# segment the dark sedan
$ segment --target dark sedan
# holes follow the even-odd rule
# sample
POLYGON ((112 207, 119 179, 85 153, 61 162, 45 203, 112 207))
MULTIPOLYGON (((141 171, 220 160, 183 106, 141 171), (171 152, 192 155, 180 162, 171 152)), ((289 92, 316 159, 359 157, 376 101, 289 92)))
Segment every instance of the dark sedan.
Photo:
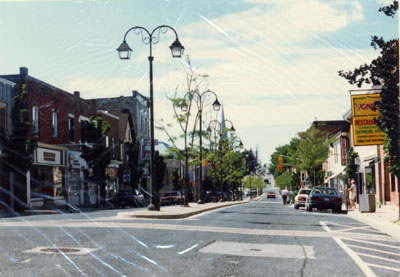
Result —
POLYGON ((342 203, 342 199, 339 193, 336 188, 324 187, 313 187, 308 197, 306 204, 306 210, 311 212, 314 207, 319 210, 326 209, 330 209, 334 212, 337 213, 341 212, 342 203))
POLYGON ((144 196, 137 191, 135 190, 126 190, 120 192, 116 195, 113 198, 113 205, 117 208, 121 207, 123 208, 126 206, 143 207, 144 205, 144 196))

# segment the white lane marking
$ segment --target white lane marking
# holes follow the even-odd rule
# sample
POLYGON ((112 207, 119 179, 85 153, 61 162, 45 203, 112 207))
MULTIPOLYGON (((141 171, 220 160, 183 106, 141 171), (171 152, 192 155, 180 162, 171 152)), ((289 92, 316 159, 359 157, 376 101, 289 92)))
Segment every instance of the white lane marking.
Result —
POLYGON ((365 247, 357 245, 352 245, 354 244, 345 243, 350 247, 357 248, 361 249, 368 250, 381 253, 392 255, 400 256, 400 254, 398 253, 391 252, 387 251, 380 250, 373 248, 365 247))
POLYGON ((185 254, 185 253, 190 251, 190 250, 194 249, 198 246, 200 245, 197 243, 191 247, 189 247, 189 248, 184 250, 180 252, 175 252, 180 255, 185 254))
POLYGON ((345 244, 344 244, 342 240, 338 238, 333 238, 338 244, 338 245, 342 247, 345 252, 351 257, 364 273, 365 275, 369 277, 372 276, 376 276, 370 268, 364 263, 360 257, 345 244))
POLYGON ((177 254, 181 255, 188 252, 189 251, 197 247, 199 244, 196 244, 191 247, 187 249, 180 252, 177 252, 177 254))
POLYGON ((400 261, 399 260, 389 259, 391 258, 386 258, 374 255, 362 253, 356 253, 360 256, 363 256, 371 258, 378 259, 394 263, 396 263, 400 264, 400 261))
POLYGON ((383 233, 380 231, 372 229, 372 227, 370 226, 365 226, 363 227, 353 227, 345 229, 337 230, 337 232, 345 232, 353 230, 366 230, 377 233, 383 233))
POLYGON ((358 223, 346 224, 335 222, 326 222, 329 223, 331 225, 335 225, 340 226, 347 227, 351 228, 349 227, 354 227, 361 226, 359 227, 367 226, 366 224, 362 223, 358 223))
POLYGON ((182 225, 174 224, 170 224, 135 222, 98 222, 94 223, 89 221, 85 222, 43 221, 28 222, 30 223, 20 222, 0 222, 0 228, 15 227, 51 227, 58 228, 62 227, 75 228, 102 228, 135 229, 166 230, 188 231, 197 232, 225 233, 251 235, 274 236, 287 236, 291 237, 295 236, 304 237, 318 237, 322 238, 333 237, 339 237, 344 239, 351 238, 365 239, 370 240, 393 241, 393 237, 375 234, 355 233, 357 232, 347 233, 333 231, 329 232, 294 230, 277 230, 257 229, 209 226, 182 225))
MULTIPOLYGON (((367 244, 373 244, 371 245, 381 246, 389 248, 398 249, 400 250, 400 247, 391 245, 384 244, 376 242, 369 241, 365 241, 354 238, 347 238, 344 240, 347 240, 359 242, 367 244)), ((393 241, 392 239, 391 241, 393 241)))
POLYGON ((379 265, 368 263, 366 263, 366 265, 378 268, 389 270, 400 272, 400 269, 393 268, 391 267, 379 265))
POLYGON ((173 248, 176 246, 174 245, 155 245, 154 247, 158 249, 166 249, 173 248))
POLYGON ((223 241, 217 241, 199 250, 199 252, 204 253, 208 253, 230 255, 240 256, 259 257, 281 258, 304 259, 315 259, 314 253, 313 246, 309 246, 305 245, 302 246, 298 245, 276 244, 261 244, 233 242, 223 241))
MULTIPOLYGON (((362 260, 357 254, 340 239, 336 237, 333 237, 333 238, 338 245, 347 253, 360 268, 364 273, 367 277, 377 276, 373 273, 373 272, 362 260)), ((325 222, 320 222, 320 224, 324 227, 322 228, 328 232, 332 232, 330 228, 327 226, 325 222)))

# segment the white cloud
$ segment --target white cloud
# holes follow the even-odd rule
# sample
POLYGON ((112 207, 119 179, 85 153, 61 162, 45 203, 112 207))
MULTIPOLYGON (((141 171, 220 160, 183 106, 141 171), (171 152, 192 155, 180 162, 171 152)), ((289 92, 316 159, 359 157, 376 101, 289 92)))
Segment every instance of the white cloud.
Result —
POLYGON ((381 5, 385 6, 389 5, 393 3, 393 0, 376 0, 377 3, 381 5))

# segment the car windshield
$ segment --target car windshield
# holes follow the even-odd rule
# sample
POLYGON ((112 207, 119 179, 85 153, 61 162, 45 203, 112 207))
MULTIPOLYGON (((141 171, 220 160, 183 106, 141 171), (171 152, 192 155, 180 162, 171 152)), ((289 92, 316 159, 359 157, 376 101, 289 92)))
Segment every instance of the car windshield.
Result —
POLYGON ((310 194, 311 190, 309 189, 301 189, 298 194, 308 194, 306 195, 310 194))
POLYGON ((319 194, 334 195, 338 195, 338 193, 336 189, 334 188, 330 188, 318 187, 320 188, 316 188, 313 190, 313 194, 319 194))

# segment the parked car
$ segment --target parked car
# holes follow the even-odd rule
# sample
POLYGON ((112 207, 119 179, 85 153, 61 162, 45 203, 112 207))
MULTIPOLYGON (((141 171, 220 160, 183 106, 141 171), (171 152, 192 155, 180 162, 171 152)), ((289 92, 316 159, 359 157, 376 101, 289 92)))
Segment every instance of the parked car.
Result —
POLYGON ((295 209, 299 209, 299 207, 305 207, 306 205, 307 200, 309 193, 310 195, 311 189, 309 188, 304 188, 300 189, 294 199, 294 207, 295 209))
POLYGON ((160 199, 160 205, 171 205, 182 204, 183 195, 181 198, 181 193, 178 191, 173 191, 168 193, 167 193, 163 196, 160 199))
POLYGON ((140 207, 146 206, 145 205, 145 200, 143 194, 136 190, 124 190, 115 195, 112 200, 114 207, 118 208, 121 207, 123 208, 127 206, 140 207))
POLYGON ((325 209, 330 209, 334 212, 338 213, 341 212, 342 199, 339 193, 336 188, 324 187, 313 187, 308 197, 306 204, 306 210, 311 212, 314 207, 320 210, 325 209))
POLYGON ((267 194, 267 199, 270 198, 276 199, 274 198, 276 198, 276 196, 275 192, 271 191, 270 190, 267 194))

